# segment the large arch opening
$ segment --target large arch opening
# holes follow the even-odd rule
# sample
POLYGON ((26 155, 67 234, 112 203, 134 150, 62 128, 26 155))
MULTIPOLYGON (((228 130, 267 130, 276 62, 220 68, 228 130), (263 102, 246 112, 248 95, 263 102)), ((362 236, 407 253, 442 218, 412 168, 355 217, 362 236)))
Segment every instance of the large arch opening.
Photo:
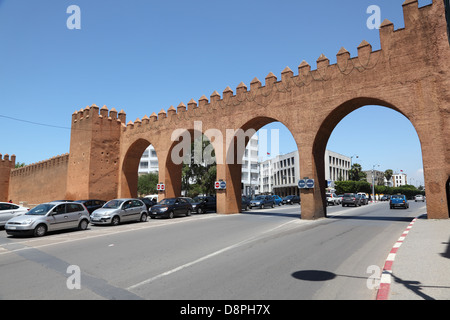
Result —
MULTIPOLYGON (((227 146, 227 159, 226 166, 228 173, 227 189, 231 187, 227 192, 226 201, 229 205, 227 213, 243 212, 246 208, 245 201, 263 196, 277 196, 276 206, 283 197, 294 195, 298 198, 299 194, 297 183, 300 175, 298 155, 298 146, 289 129, 284 123, 275 118, 260 116, 248 121, 235 131, 227 146)), ((255 205, 255 209, 260 207, 255 205)))
POLYGON ((172 138, 173 142, 166 157, 165 168, 165 182, 166 186, 165 195, 166 198, 182 196, 192 198, 209 195, 214 196, 215 191, 214 187, 214 183, 216 179, 216 173, 215 136, 204 134, 201 130, 193 129, 181 129, 174 131, 172 138))
MULTIPOLYGON (((358 98, 345 102, 330 113, 322 124, 314 142, 313 151, 320 188, 321 196, 327 191, 365 193, 370 201, 380 201, 383 194, 389 195, 393 192, 405 193, 409 199, 414 201, 414 195, 426 192, 421 142, 418 133, 410 119, 397 107, 380 99, 366 98, 358 98), (339 156, 329 155, 324 157, 326 148, 335 151, 339 156), (348 175, 346 179, 338 174, 344 169, 348 169, 348 175)), ((322 196, 320 200, 325 208, 327 204, 327 196, 322 196)))

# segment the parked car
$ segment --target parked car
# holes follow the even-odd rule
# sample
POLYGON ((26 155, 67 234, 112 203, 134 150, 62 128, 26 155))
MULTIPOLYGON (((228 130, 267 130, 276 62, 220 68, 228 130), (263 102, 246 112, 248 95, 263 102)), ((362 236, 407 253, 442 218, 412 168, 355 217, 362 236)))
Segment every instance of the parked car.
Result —
POLYGON ((90 214, 97 209, 101 208, 106 202, 106 201, 94 199, 90 199, 92 200, 77 200, 73 202, 81 203, 84 205, 90 214))
POLYGON ((242 196, 241 208, 246 211, 250 210, 251 206, 250 207, 250 202, 251 200, 247 197, 246 196, 242 196))
POLYGON ((397 195, 392 195, 390 199, 390 209, 393 209, 398 207, 402 207, 406 209, 409 208, 409 204, 405 195, 399 194, 397 195))
POLYGON ((327 200, 327 204, 338 205, 341 203, 340 198, 334 193, 326 193, 327 200))
POLYGON ((77 228, 81 230, 86 230, 90 221, 90 216, 88 211, 82 204, 73 202, 52 202, 40 204, 24 214, 13 218, 7 221, 5 228, 8 235, 25 235, 44 236, 47 232, 51 231, 77 228))
POLYGON ((272 196, 274 200, 276 205, 281 206, 282 204, 283 199, 279 196, 278 195, 274 195, 272 196))
POLYGON ((193 201, 192 206, 193 212, 200 214, 205 213, 208 211, 216 211, 216 197, 210 196, 198 196, 193 198, 193 201))
POLYGON ((275 205, 275 202, 272 196, 264 195, 258 195, 260 196, 256 196, 255 199, 251 200, 250 202, 250 206, 251 208, 256 207, 263 208, 267 206, 271 206, 273 209, 275 205))
POLYGON ((415 198, 415 202, 421 201, 424 202, 425 200, 424 196, 422 195, 416 195, 415 198))
POLYGON ((0 226, 4 226, 8 220, 17 216, 23 215, 29 211, 29 209, 12 203, 0 202, 0 226))
POLYGON ((188 200, 182 197, 177 197, 175 198, 166 198, 162 200, 158 203, 152 207, 149 213, 151 218, 162 217, 168 218, 170 219, 177 215, 182 215, 190 216, 193 210, 192 205, 188 200))
POLYGON ((140 197, 137 199, 141 200, 146 206, 148 212, 152 206, 156 204, 156 202, 152 201, 152 199, 145 197, 140 197))
POLYGON ((388 195, 383 195, 380 200, 381 201, 389 201, 390 200, 390 196, 388 195))
POLYGON ((148 213, 146 205, 142 201, 138 199, 126 198, 120 199, 114 199, 109 201, 101 208, 94 211, 91 215, 91 223, 95 225, 98 224, 106 224, 117 225, 122 222, 133 221, 140 221, 142 222, 147 221, 148 213))
POLYGON ((285 197, 284 196, 282 203, 283 204, 291 204, 291 205, 295 203, 299 203, 300 205, 300 197, 295 195, 289 195, 285 197))
POLYGON ((354 205, 355 207, 361 205, 361 199, 360 195, 353 193, 344 193, 343 198, 342 204, 343 208, 345 206, 354 205))
POLYGON ((359 194, 361 198, 361 204, 363 205, 367 205, 368 203, 368 199, 366 195, 367 194, 359 194))

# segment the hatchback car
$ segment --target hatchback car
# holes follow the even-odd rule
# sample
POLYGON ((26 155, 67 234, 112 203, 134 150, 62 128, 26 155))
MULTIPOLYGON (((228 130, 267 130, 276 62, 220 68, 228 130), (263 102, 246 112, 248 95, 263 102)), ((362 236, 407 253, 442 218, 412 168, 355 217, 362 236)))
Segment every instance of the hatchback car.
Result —
POLYGON ((276 195, 274 195, 272 196, 274 200, 276 205, 281 206, 283 200, 280 196, 276 195))
POLYGON ((0 226, 4 226, 8 220, 14 217, 22 215, 28 212, 30 210, 29 209, 12 203, 0 202, 0 226))
POLYGON ((262 209, 263 208, 266 206, 271 206, 273 209, 275 205, 275 202, 272 196, 259 195, 261 196, 256 196, 255 199, 251 200, 250 203, 250 207, 258 207, 262 209))
POLYGON ((193 198, 192 207, 194 212, 201 214, 205 213, 208 211, 216 211, 216 198, 212 196, 198 196, 193 198))
POLYGON ((6 223, 5 228, 8 235, 25 235, 44 236, 47 232, 51 231, 77 228, 81 230, 87 229, 90 219, 89 213, 85 207, 82 204, 73 202, 52 202, 40 204, 23 215, 11 219, 6 223))
POLYGON ((250 208, 250 199, 248 197, 244 196, 242 196, 241 209, 246 211, 250 210, 251 206, 250 208))
POLYGON ((357 206, 361 206, 361 199, 360 195, 353 193, 346 193, 343 195, 342 206, 342 207, 352 205, 356 207, 357 206))
POLYGON ((193 210, 192 205, 186 198, 180 197, 175 198, 167 198, 162 200, 152 207, 149 214, 152 219, 158 217, 163 217, 171 219, 176 215, 183 215, 190 216, 193 210))
POLYGON ((334 193, 326 193, 327 203, 327 204, 338 205, 342 202, 341 201, 339 197, 334 193))
POLYGON ((416 195, 415 198, 415 202, 421 201, 424 202, 425 200, 423 195, 416 195))
POLYGON ((142 201, 138 199, 122 198, 124 199, 115 199, 108 202, 101 208, 94 211, 91 216, 91 224, 106 224, 117 225, 122 222, 133 221, 139 221, 143 222, 147 221, 148 213, 146 205, 142 201))
POLYGON ((282 202, 283 206, 285 204, 291 204, 291 205, 295 203, 299 203, 300 205, 300 197, 295 195, 289 195, 285 197, 284 197, 282 202))

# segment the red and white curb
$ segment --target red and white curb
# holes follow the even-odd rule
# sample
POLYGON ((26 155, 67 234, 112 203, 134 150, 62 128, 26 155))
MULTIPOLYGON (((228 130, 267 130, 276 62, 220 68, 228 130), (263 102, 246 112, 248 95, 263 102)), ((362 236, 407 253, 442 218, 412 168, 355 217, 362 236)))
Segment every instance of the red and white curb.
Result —
POLYGON ((418 217, 415 217, 411 222, 406 229, 399 238, 392 248, 387 257, 385 263, 381 276, 379 289, 378 290, 376 300, 388 300, 391 282, 392 269, 398 249, 400 248, 413 225, 417 221, 418 217))

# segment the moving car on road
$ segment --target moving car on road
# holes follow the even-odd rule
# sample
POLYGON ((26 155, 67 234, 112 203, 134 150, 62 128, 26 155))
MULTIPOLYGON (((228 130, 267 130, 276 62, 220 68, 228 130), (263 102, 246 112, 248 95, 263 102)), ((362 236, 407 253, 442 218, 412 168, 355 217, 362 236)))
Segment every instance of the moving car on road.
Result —
POLYGON ((192 205, 186 198, 180 197, 175 198, 166 198, 162 200, 157 204, 152 207, 149 214, 152 219, 158 217, 163 217, 171 219, 176 215, 183 215, 190 216, 193 210, 192 205))
POLYGON ((392 195, 390 199, 390 209, 396 208, 398 207, 402 207, 406 209, 409 208, 409 204, 405 195, 399 194, 397 195, 392 195))
POLYGON ((422 195, 416 195, 415 198, 415 202, 421 201, 424 202, 425 200, 424 196, 422 195))
POLYGON ((81 230, 87 229, 90 219, 89 213, 85 207, 82 204, 73 202, 52 202, 40 204, 23 215, 11 219, 6 223, 5 228, 8 235, 25 235, 44 236, 47 232, 51 231, 77 228, 81 230))
POLYGON ((12 203, 0 202, 0 226, 4 226, 8 220, 14 217, 22 215, 28 212, 30 210, 29 209, 12 203))
POLYGON ((148 213, 146 205, 139 199, 124 198, 122 199, 114 199, 109 201, 101 208, 94 211, 91 216, 91 224, 106 224, 117 225, 122 222, 131 221, 140 221, 142 222, 147 221, 148 213))
POLYGON ((342 207, 352 205, 356 207, 357 206, 361 206, 361 199, 360 195, 353 193, 345 193, 343 196, 342 207))

